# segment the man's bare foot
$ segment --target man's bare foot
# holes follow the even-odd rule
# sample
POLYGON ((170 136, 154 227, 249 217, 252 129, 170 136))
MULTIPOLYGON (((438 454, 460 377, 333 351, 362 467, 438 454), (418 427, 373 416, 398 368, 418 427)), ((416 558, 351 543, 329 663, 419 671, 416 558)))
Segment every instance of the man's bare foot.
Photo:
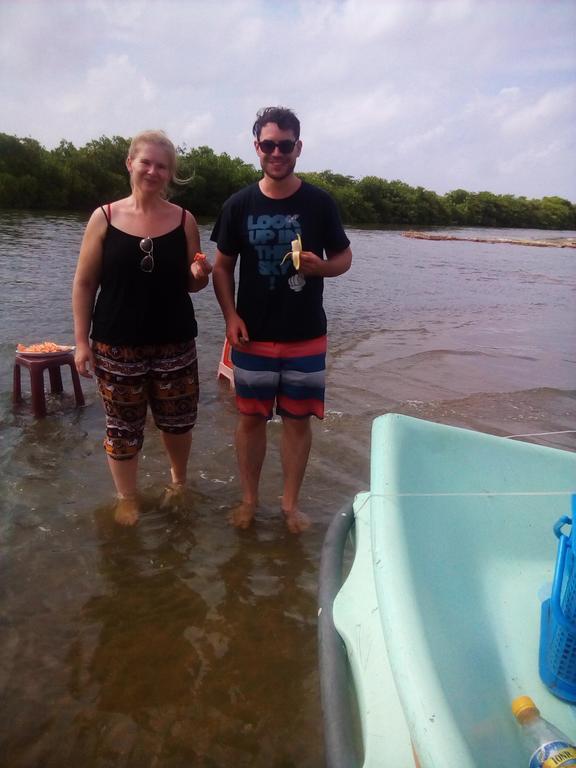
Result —
POLYGON ((294 534, 298 534, 306 530, 311 526, 311 522, 307 515, 297 509, 289 511, 284 509, 282 511, 289 531, 294 534))
POLYGON ((136 524, 139 518, 140 513, 138 503, 136 497, 119 497, 117 503, 114 515, 114 519, 118 524, 126 526, 132 526, 136 524))
POLYGON ((243 501, 231 510, 229 517, 229 521, 233 526, 241 529, 245 529, 249 528, 253 521, 257 505, 256 503, 251 503, 243 501))

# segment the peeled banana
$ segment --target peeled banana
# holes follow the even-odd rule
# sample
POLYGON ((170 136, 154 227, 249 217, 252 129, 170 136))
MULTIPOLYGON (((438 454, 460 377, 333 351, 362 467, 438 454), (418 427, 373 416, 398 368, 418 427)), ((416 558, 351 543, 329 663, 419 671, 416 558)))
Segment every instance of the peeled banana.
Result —
POLYGON ((300 254, 302 251, 302 243, 300 234, 297 234, 297 239, 291 240, 291 250, 287 252, 282 260, 281 264, 283 264, 286 259, 291 258, 294 266, 296 270, 299 270, 300 264, 300 254))

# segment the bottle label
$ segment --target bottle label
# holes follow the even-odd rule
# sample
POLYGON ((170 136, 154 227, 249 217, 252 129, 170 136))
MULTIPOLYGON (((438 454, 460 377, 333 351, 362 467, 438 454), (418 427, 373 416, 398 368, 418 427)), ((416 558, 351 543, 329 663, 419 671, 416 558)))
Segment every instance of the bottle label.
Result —
POLYGON ((573 746, 563 741, 553 741, 546 744, 541 747, 533 754, 528 768, 568 768, 568 766, 576 766, 576 747, 573 746))

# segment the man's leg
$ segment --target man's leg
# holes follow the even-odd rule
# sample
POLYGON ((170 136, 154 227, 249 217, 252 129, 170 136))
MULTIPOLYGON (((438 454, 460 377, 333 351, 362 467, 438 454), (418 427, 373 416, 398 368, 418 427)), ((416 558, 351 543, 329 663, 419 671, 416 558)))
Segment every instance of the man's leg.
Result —
POLYGON ((260 415, 252 415, 240 414, 236 431, 236 452, 242 490, 242 503, 232 511, 231 522, 238 528, 248 528, 253 519, 258 501, 258 491, 260 476, 266 452, 267 432, 267 417, 260 415))
POLYGON ((289 530, 294 533, 299 533, 310 526, 309 518, 298 508, 299 495, 308 461, 312 439, 310 417, 324 418, 325 361, 327 341, 325 336, 314 339, 282 344, 281 368, 277 412, 282 418, 283 424, 281 446, 281 452, 284 475, 284 486, 282 500, 282 508, 289 530))
POLYGON ((309 457, 312 440, 310 417, 300 418, 294 418, 283 416, 282 421, 283 425, 281 443, 281 453, 284 478, 284 486, 282 500, 282 508, 289 530, 294 533, 298 533, 306 529, 310 526, 309 518, 301 512, 298 506, 299 495, 309 457))
POLYGON ((231 354, 234 367, 234 379, 236 394, 236 402, 239 414, 236 432, 236 451, 242 491, 242 502, 231 512, 230 520, 238 528, 248 528, 253 520, 258 502, 258 492, 260 476, 266 452, 267 434, 267 422, 271 417, 279 379, 279 364, 277 358, 277 345, 270 342, 250 342, 242 346, 241 350, 233 349, 231 354))

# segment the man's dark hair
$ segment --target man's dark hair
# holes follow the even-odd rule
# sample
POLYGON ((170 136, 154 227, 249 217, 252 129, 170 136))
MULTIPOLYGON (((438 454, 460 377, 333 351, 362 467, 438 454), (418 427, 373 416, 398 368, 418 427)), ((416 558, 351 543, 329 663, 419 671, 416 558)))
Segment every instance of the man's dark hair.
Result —
POLYGON ((296 115, 290 109, 278 106, 279 107, 269 107, 259 110, 252 131, 256 139, 259 140, 262 128, 269 123, 276 123, 281 130, 292 130, 297 141, 300 135, 300 122, 296 115))

